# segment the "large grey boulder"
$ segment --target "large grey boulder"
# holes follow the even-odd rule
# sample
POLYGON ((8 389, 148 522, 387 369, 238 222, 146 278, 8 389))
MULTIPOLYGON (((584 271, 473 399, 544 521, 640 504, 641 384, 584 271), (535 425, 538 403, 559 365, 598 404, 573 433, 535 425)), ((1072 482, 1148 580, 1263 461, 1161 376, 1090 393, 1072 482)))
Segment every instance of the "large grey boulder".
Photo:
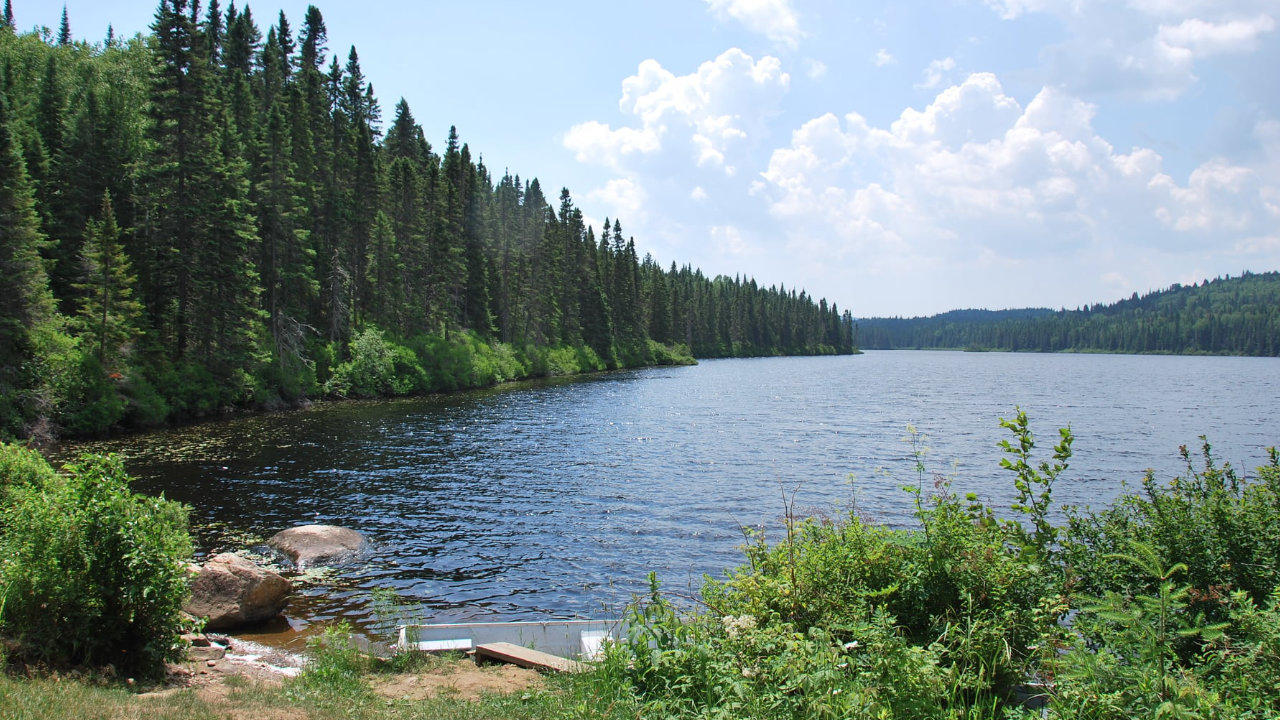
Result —
POLYGON ((278 532, 267 541, 268 546, 284 555, 300 570, 316 565, 337 564, 350 560, 365 550, 368 544, 363 535, 351 529, 330 525, 304 525, 278 532))
POLYGON ((192 585, 192 596, 183 610, 194 616, 207 618, 205 628, 210 630, 227 629, 272 618, 284 609, 293 583, 274 572, 260 567, 252 561, 231 553, 224 553, 213 557, 204 564, 192 585))

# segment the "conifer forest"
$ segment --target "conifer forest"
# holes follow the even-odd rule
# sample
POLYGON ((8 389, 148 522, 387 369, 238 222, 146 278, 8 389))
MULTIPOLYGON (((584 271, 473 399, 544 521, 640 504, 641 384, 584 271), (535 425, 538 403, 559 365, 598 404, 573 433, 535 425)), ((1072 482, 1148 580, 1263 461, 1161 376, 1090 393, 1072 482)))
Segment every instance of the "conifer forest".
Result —
POLYGON ((513 379, 720 357, 854 352, 852 315, 794 288, 761 286, 747 277, 706 276, 698 269, 641 257, 619 218, 591 228, 567 189, 548 193, 534 177, 494 173, 452 127, 435 147, 402 99, 386 114, 355 51, 330 51, 323 15, 314 5, 295 24, 282 13, 265 24, 231 3, 161 0, 148 33, 90 41, 76 38, 66 14, 58 31, 17 32, 8 1, 0 34, 0 385, 0 437, 49 437, 152 426, 240 407, 274 408, 318 397, 384 396, 477 387, 513 379))

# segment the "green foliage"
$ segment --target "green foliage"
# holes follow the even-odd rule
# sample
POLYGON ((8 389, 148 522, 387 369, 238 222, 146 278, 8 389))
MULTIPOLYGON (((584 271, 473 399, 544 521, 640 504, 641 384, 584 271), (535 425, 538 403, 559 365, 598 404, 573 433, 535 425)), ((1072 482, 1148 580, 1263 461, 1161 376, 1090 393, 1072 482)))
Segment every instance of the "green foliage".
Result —
POLYGON ((319 8, 309 7, 296 48, 285 16, 263 33, 247 10, 202 15, 190 0, 161 3, 148 36, 122 42, 53 44, 38 33, 0 32, 0 56, 11 113, 0 107, 0 197, 9 226, 0 233, 0 265, 15 291, 0 297, 0 436, 75 434, 199 417, 234 406, 273 407, 319 395, 369 397, 480 387, 519 378, 565 375, 623 367, 692 362, 692 357, 854 352, 852 316, 805 293, 658 263, 639 254, 615 217, 596 233, 565 188, 553 207, 536 179, 495 178, 453 128, 441 151, 434 151, 404 101, 380 144, 380 106, 352 48, 345 64, 326 58, 324 25, 319 8), (111 382, 89 375, 56 335, 65 333, 100 364, 111 382))
POLYGON ((721 580, 707 579, 700 595, 704 613, 681 613, 651 580, 651 594, 628 609, 628 636, 610 650, 600 680, 628 687, 649 715, 668 717, 1040 717, 1038 712, 1017 703, 1028 694, 1049 698, 1045 718, 1135 718, 1139 717, 1270 718, 1280 703, 1280 607, 1273 589, 1227 593, 1228 584, 1199 586, 1193 580, 1212 570, 1216 582, 1260 582, 1276 570, 1274 530, 1280 523, 1280 507, 1274 503, 1277 456, 1249 483, 1213 463, 1206 448, 1206 468, 1160 491, 1148 482, 1146 496, 1127 496, 1099 516, 1075 509, 1066 532, 1049 524, 1053 486, 1070 460, 1073 435, 1062 428, 1051 461, 1034 461, 1035 440, 1026 415, 1019 409, 1014 419, 1000 421, 1014 436, 1001 445, 1018 494, 1012 519, 1002 520, 973 497, 957 498, 942 477, 927 495, 924 438, 910 433, 919 478, 908 490, 915 498, 918 529, 893 530, 871 524, 854 513, 836 523, 786 516, 784 539, 772 545, 758 532, 747 531, 746 563, 721 580), (1170 561, 1183 552, 1196 562, 1170 561))
POLYGON ((652 364, 660 366, 681 365, 689 365, 695 362, 687 346, 682 344, 665 345, 651 339, 648 343, 648 349, 652 364))
POLYGON ((350 359, 335 368, 332 376, 324 385, 328 394, 344 397, 372 397, 396 395, 403 395, 428 389, 429 381, 426 371, 422 368, 415 353, 408 348, 386 340, 381 330, 370 326, 353 339, 349 347, 350 359))
POLYGON ((454 333, 450 338, 431 335, 417 336, 410 343, 422 361, 430 380, 429 391, 445 391, 483 387, 529 376, 526 366, 510 345, 485 342, 476 332, 454 333))
POLYGON ((367 676, 370 667, 368 659, 357 650, 351 640, 351 627, 343 621, 325 629, 323 633, 308 640, 310 660, 304 671, 286 685, 286 693, 292 700, 320 709, 345 709, 369 700, 373 694, 367 676))
POLYGON ((27 447, 8 443, 0 443, 0 493, 8 492, 10 488, 22 486, 40 487, 55 480, 57 474, 40 453, 27 447))
POLYGON ((59 390, 63 412, 59 414, 58 421, 63 430, 74 435, 89 435, 101 433, 120 424, 127 412, 127 402, 120 392, 119 381, 122 377, 118 372, 109 373, 103 368, 96 355, 77 348, 68 359, 75 363, 64 376, 63 386, 59 390))
POLYGON ((1209 677, 1221 697, 1230 699, 1236 710, 1236 718, 1271 718, 1280 715, 1280 587, 1273 590, 1265 607, 1261 609, 1244 591, 1233 593, 1228 601, 1229 613, 1226 630, 1201 655, 1201 674, 1209 677))
POLYGON ((928 717, 997 716, 1041 656, 1040 646, 1058 636, 1057 621, 1066 608, 1060 574, 1052 571, 1046 549, 1053 536, 1046 525, 1052 481, 1064 469, 1071 445, 1071 432, 1063 430, 1054 465, 1030 466, 1034 442, 1024 412, 1006 425, 1015 435, 1013 468, 1027 496, 1015 509, 1030 516, 1045 545, 1016 522, 999 522, 981 502, 951 494, 949 481, 939 478, 926 496, 923 438, 911 433, 920 483, 907 489, 915 496, 918 530, 892 530, 870 524, 854 513, 836 523, 787 516, 783 541, 769 545, 763 533, 747 531, 746 562, 722 580, 706 579, 701 598, 712 613, 688 618, 677 614, 654 586, 649 599, 631 611, 631 631, 615 662, 645 701, 662 704, 663 713, 682 702, 695 709, 732 707, 725 716, 813 717, 842 716, 928 717))
POLYGON ((1208 354, 1280 356, 1280 272, 1244 273, 1237 278, 1221 277, 1188 286, 1176 284, 1167 289, 1110 303, 1073 310, 1023 309, 999 311, 959 310, 925 318, 870 318, 859 320, 859 340, 863 348, 882 349, 909 348, 938 348, 1048 352, 1092 352, 1208 354))
POLYGON ((0 626, 17 643, 22 658, 54 664, 111 664, 128 673, 158 673, 161 661, 176 658, 179 653, 180 610, 188 592, 185 562, 193 552, 187 529, 187 509, 179 503, 132 494, 120 460, 114 456, 87 455, 65 468, 66 475, 55 475, 20 450, 6 449, 11 471, 0 526, 0 626))
POLYGON ((644 717, 767 717, 812 718, 865 717, 924 718, 945 717, 946 678, 935 651, 912 646, 893 625, 892 617, 880 611, 850 629, 859 639, 844 642, 819 626, 804 630, 775 616, 701 614, 690 616, 680 613, 661 595, 653 575, 649 597, 632 605, 627 616, 628 637, 607 648, 602 677, 628 685, 638 696, 644 717))
POLYGON ((1069 428, 1059 429, 1060 443, 1054 447, 1054 464, 1042 461, 1037 468, 1032 465, 1031 453, 1035 446, 1034 436, 1030 429, 1026 413, 1017 407, 1015 420, 1000 419, 1000 425, 1014 434, 1018 442, 1016 446, 1007 440, 1001 440, 998 445, 1009 457, 1001 459, 1000 466, 1016 474, 1014 485, 1019 494, 1011 509, 1026 517, 1033 529, 1030 533, 1020 524, 1011 524, 1010 528, 1024 549, 1041 561, 1047 560, 1058 538, 1058 530, 1049 523, 1053 483, 1068 466, 1073 438, 1069 428))
POLYGON ((1207 440, 1202 444, 1202 469, 1196 469, 1185 446, 1180 450, 1187 465, 1186 475, 1161 485, 1149 471, 1142 481, 1141 493, 1125 493, 1109 508, 1096 512, 1069 508, 1062 558, 1078 591, 1098 596, 1112 590, 1128 594, 1154 593, 1158 587, 1149 577, 1132 575, 1125 566, 1109 561, 1108 555, 1127 552, 1131 543, 1138 540, 1151 546, 1164 565, 1184 564, 1186 580, 1194 592, 1193 602, 1219 620, 1224 613, 1216 601, 1235 590, 1243 590, 1261 604, 1280 581, 1280 456, 1273 448, 1268 465, 1258 469, 1255 479, 1240 478, 1230 465, 1217 466, 1207 440))
POLYGON ((1203 678, 1197 677, 1196 666, 1181 663, 1176 644, 1189 638, 1204 641, 1220 637, 1228 624, 1205 625, 1203 615, 1191 612, 1187 601, 1191 587, 1175 583, 1174 578, 1187 570, 1185 565, 1165 566, 1152 546, 1131 540, 1129 554, 1109 555, 1108 560, 1123 563, 1157 584, 1154 594, 1128 597, 1112 591, 1082 611, 1074 626, 1081 635, 1071 652, 1054 662, 1060 667, 1053 706, 1056 716, 1073 717, 1087 707, 1084 717, 1115 718, 1140 717, 1232 717, 1213 713, 1223 701, 1203 678))

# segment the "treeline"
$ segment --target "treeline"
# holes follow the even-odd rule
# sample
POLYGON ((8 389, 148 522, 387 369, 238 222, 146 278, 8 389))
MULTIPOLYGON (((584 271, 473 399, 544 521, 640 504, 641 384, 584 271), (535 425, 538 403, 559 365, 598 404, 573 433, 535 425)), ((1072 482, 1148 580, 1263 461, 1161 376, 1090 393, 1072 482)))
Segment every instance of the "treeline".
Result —
POLYGON ((1280 356, 1280 272, 1255 273, 1245 272, 1240 277, 1221 277, 1188 286, 1179 285, 1105 305, 1086 306, 1075 310, 1026 309, 1001 311, 961 310, 925 318, 870 318, 857 321, 857 341, 861 347, 875 349, 957 349, 1049 352, 1075 351, 1087 352, 1197 354, 1280 356))
POLYGON ((144 426, 239 405, 267 406, 322 395, 410 393, 482 385, 512 378, 727 356, 853 352, 850 313, 796 292, 641 259, 618 219, 590 228, 566 189, 550 200, 536 179, 493 173, 451 129, 442 149, 433 148, 402 99, 384 133, 381 106, 352 46, 344 61, 329 52, 322 12, 310 6, 296 35, 283 11, 264 34, 248 8, 161 0, 150 35, 92 43, 74 40, 65 12, 59 32, 16 33, 12 5, 6 1, 0 43, 0 262, 5 286, 0 312, 0 436, 97 432, 120 426, 144 426))

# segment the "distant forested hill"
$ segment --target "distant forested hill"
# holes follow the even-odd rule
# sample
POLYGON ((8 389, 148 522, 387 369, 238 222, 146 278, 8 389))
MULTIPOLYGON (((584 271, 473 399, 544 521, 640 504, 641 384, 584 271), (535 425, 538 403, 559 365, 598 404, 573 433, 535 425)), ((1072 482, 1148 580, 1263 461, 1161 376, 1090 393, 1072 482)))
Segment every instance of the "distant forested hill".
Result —
POLYGON ((264 30, 245 5, 160 0, 149 34, 92 43, 73 38, 66 16, 58 32, 16 33, 9 2, 0 25, 0 431, 0 438, 145 426, 246 406, 267 407, 319 396, 382 396, 480 386, 515 378, 684 361, 696 357, 853 352, 852 317, 831 304, 798 291, 641 258, 618 218, 590 228, 567 189, 547 194, 537 179, 492 171, 452 128, 442 145, 432 147, 404 99, 385 115, 355 48, 329 53, 323 15, 311 5, 295 31, 282 11, 264 30))
POLYGON ((1084 352, 1204 354, 1280 356, 1280 272, 1255 274, 1247 272, 1238 277, 1217 278, 1188 286, 1176 284, 1170 288, 1104 305, 1087 306, 1076 310, 1023 309, 998 311, 960 310, 925 318, 869 318, 856 321, 856 340, 863 349, 962 349, 1049 352, 1073 351, 1084 352))

